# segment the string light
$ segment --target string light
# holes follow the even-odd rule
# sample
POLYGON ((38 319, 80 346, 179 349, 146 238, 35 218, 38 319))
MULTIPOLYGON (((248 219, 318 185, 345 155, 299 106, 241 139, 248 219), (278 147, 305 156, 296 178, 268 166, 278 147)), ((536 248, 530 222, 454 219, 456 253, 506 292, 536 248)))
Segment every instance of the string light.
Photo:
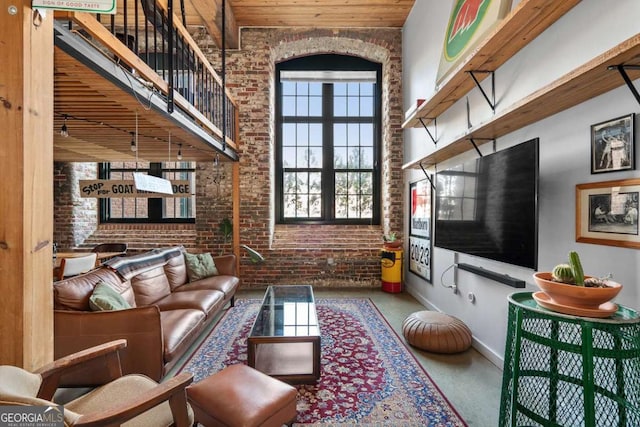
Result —
POLYGON ((169 132, 168 137, 168 163, 171 163, 171 132, 169 132))
POLYGON ((60 135, 66 138, 67 137, 69 136, 67 125, 67 119, 68 117, 65 113, 64 118, 64 122, 62 126, 61 125, 60 135))
POLYGON ((182 160, 183 156, 182 157, 181 147, 182 149, 182 144, 179 144, 179 149, 177 154, 177 158, 178 160, 182 160))
POLYGON ((137 145, 135 139, 135 134, 134 132, 130 132, 131 136, 131 143, 130 148, 132 152, 137 152, 137 145))
MULTIPOLYGON (((137 131, 138 115, 136 111, 136 132, 132 132, 128 130, 105 122, 67 114, 56 113, 56 115, 63 117, 65 122, 61 127, 60 132, 62 136, 68 136, 68 129, 66 125, 66 120, 75 120, 99 126, 103 126, 116 131, 132 135, 131 151, 137 151, 139 144, 135 142, 141 137, 146 139, 159 141, 163 142, 167 142, 172 145, 172 137, 170 132, 168 140, 154 135, 146 134, 142 134, 137 131), (62 134, 64 130, 67 134, 66 135, 62 134)), ((196 146, 189 145, 189 149, 209 154, 210 150, 205 150, 196 146)), ((183 144, 179 144, 180 148, 183 144)))

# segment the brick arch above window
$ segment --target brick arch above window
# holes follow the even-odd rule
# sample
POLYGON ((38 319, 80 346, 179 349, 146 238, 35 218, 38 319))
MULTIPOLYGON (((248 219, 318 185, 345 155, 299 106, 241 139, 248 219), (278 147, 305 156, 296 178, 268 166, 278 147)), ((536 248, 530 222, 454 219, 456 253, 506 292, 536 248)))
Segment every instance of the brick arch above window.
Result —
POLYGON ((299 38, 289 41, 284 41, 271 49, 271 60, 275 63, 301 56, 324 54, 336 54, 357 56, 375 62, 383 64, 383 70, 390 65, 391 52, 387 49, 379 45, 353 38, 341 37, 310 37, 306 38, 299 38))

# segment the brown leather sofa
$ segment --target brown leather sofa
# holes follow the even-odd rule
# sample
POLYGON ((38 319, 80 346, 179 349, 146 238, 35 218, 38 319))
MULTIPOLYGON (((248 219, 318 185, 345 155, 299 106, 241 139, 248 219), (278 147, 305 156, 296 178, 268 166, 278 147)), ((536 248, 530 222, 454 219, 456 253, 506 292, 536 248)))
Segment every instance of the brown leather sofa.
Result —
MULTIPOLYGON (((127 274, 123 275, 109 266, 103 266, 87 273, 54 283, 54 355, 56 359, 80 350, 117 339, 126 339, 129 345, 121 353, 123 373, 141 373, 159 381, 169 369, 174 366, 198 337, 214 320, 227 303, 233 308, 234 296, 240 282, 236 272, 236 259, 234 255, 228 255, 213 257, 219 274, 189 283, 184 256, 180 255, 157 262, 153 265, 136 265, 136 256, 126 258, 126 262, 130 262, 127 274), (91 311, 89 300, 95 286, 100 281, 110 285, 127 301, 131 308, 113 311, 91 311)), ((68 386, 82 386, 98 384, 105 379, 94 374, 94 365, 72 376, 65 377, 63 383, 68 386)))

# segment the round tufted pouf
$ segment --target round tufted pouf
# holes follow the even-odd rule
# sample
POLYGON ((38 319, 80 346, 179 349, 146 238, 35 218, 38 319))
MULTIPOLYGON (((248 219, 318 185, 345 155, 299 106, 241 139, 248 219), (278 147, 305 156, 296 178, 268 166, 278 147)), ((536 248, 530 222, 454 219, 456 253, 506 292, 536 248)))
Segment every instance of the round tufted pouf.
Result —
POLYGON ((432 311, 419 311, 408 316, 403 323, 403 334, 407 342, 413 346, 428 351, 438 353, 455 353, 467 350, 471 345, 472 339, 472 335, 470 330, 464 322, 457 318, 443 313, 432 311))

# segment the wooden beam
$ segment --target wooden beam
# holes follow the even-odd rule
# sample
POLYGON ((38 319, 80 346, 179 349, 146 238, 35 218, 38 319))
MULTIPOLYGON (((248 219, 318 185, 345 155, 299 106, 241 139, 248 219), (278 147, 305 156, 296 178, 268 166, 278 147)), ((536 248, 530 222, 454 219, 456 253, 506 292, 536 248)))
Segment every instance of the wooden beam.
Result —
POLYGON ((240 201, 240 185, 239 162, 234 162, 232 165, 232 216, 233 232, 232 236, 233 242, 233 251, 236 256, 236 271, 239 276, 240 274, 240 201))
MULTIPOLYGON (((240 277, 240 161, 232 163, 232 224, 234 224, 233 229, 233 250, 236 257, 236 273, 240 277)), ((240 132, 239 121, 236 116, 233 121, 235 125, 235 140, 239 146, 240 140, 240 132)), ((238 110, 237 105, 235 110, 237 115, 238 110)))
POLYGON ((0 153, 0 168, 4 174, 0 184, 0 275, 2 282, 2 309, 0 313, 0 364, 8 364, 33 370, 53 360, 52 239, 53 233, 53 12, 43 16, 31 9, 31 0, 19 0, 5 6, 0 17, 0 39, 4 48, 0 50, 0 61, 3 65, 3 71, 0 75, 0 121, 3 125, 2 149, 0 153))
MULTIPOLYGON (((218 47, 222 48, 222 0, 189 0, 194 8, 200 16, 208 32, 212 36, 218 47)), ((225 32, 226 48, 235 49, 239 49, 239 29, 235 18, 234 13, 229 1, 227 1, 225 15, 226 20, 225 27, 225 32)))

